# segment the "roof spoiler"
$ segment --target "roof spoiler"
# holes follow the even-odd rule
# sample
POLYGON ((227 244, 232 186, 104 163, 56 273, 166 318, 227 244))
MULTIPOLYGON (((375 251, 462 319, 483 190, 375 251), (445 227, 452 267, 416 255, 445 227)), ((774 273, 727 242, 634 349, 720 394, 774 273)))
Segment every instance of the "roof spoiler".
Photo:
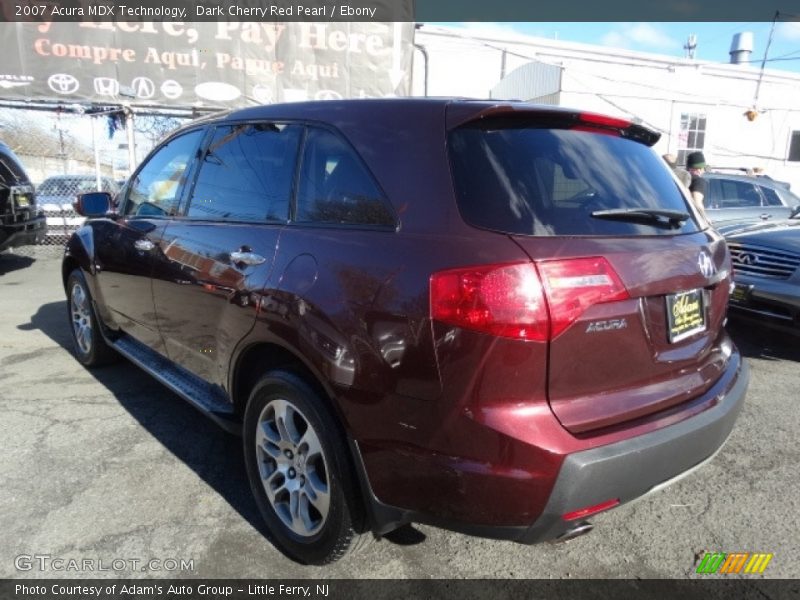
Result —
POLYGON ((576 111, 530 104, 499 103, 494 105, 459 103, 449 105, 447 109, 447 129, 450 130, 467 124, 479 122, 488 119, 512 122, 519 120, 541 120, 551 123, 556 127, 573 128, 591 130, 613 134, 642 143, 651 147, 660 139, 661 134, 651 129, 624 119, 583 111, 576 111))

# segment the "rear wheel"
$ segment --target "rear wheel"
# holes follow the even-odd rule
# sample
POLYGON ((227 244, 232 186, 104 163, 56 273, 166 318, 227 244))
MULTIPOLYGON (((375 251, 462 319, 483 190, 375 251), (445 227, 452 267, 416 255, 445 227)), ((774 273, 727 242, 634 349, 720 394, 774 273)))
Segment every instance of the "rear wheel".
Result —
POLYGON ((267 374, 254 387, 246 409, 244 427, 244 450, 248 475, 253 493, 276 546, 292 558, 306 564, 327 564, 345 555, 358 536, 363 514, 357 501, 345 442, 340 428, 317 393, 300 378, 291 373, 279 371, 267 374))
POLYGON ((100 331, 100 325, 94 313, 91 296, 84 276, 80 269, 75 269, 70 273, 67 283, 67 300, 68 314, 75 353, 78 360, 86 366, 96 366, 109 363, 115 360, 118 356, 114 351, 105 341, 100 331))

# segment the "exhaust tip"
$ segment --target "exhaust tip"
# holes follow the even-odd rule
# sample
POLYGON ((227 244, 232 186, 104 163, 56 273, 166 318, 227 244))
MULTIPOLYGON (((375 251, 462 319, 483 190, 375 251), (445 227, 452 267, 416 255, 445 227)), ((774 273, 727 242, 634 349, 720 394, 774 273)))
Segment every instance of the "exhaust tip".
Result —
POLYGON ((592 532, 593 526, 590 522, 582 522, 573 526, 563 534, 552 540, 552 543, 563 543, 592 532))

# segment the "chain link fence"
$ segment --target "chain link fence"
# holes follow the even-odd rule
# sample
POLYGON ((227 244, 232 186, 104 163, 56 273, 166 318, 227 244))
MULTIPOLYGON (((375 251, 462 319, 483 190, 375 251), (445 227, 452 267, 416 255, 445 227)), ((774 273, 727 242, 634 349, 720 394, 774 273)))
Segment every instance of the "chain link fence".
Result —
POLYGON ((146 113, 134 115, 134 150, 130 152, 125 111, 120 107, 97 109, 86 109, 78 105, 31 109, 0 105, 0 140, 10 147, 20 160, 35 188, 37 208, 46 216, 47 232, 39 248, 27 247, 15 248, 15 252, 21 254, 59 254, 70 236, 85 220, 74 211, 73 204, 78 194, 93 191, 106 191, 114 195, 118 193, 135 166, 130 162, 141 160, 159 140, 176 128, 190 121, 191 114, 146 113))

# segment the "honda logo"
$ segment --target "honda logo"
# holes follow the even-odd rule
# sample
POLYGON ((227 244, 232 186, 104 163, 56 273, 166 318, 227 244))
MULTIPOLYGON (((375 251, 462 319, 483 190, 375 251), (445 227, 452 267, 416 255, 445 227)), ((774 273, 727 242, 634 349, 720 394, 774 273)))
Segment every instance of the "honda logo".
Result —
POLYGON ((80 85, 77 79, 73 75, 60 73, 52 75, 48 78, 47 83, 51 90, 59 94, 73 94, 79 89, 80 85))
POLYGON ((710 255, 707 252, 703 251, 698 255, 698 266, 701 272, 705 277, 709 278, 713 276, 716 272, 716 267, 710 255))
POLYGON ((115 79, 107 77, 98 77, 94 79, 94 89, 96 94, 102 96, 117 96, 119 93, 119 82, 115 79))

